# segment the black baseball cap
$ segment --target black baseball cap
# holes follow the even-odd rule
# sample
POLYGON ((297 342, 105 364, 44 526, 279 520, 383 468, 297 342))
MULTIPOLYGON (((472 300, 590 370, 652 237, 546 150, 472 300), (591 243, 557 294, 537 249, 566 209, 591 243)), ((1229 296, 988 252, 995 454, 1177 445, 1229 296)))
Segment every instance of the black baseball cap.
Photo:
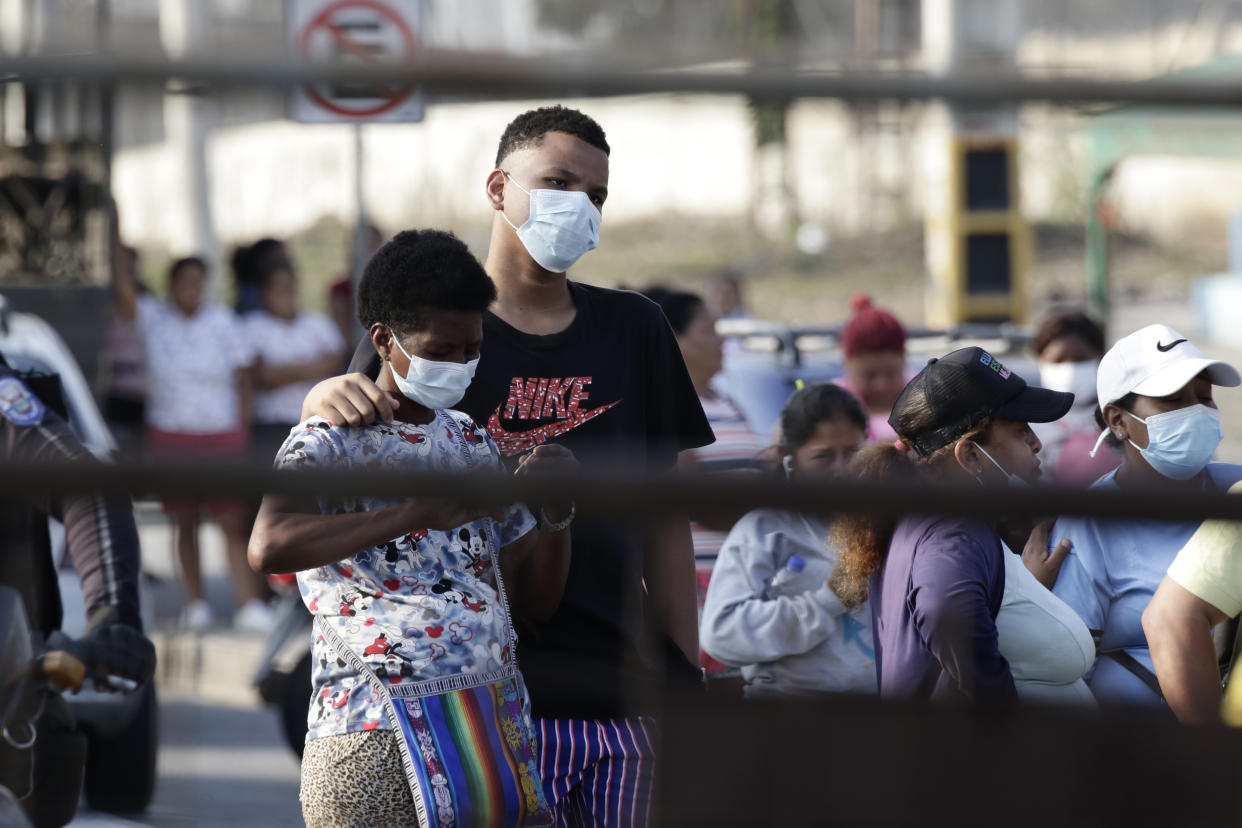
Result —
POLYGON ((895 431, 923 457, 953 442, 990 416, 1024 422, 1050 422, 1059 419, 1069 411, 1074 399, 1073 394, 1032 386, 986 351, 977 346, 954 351, 939 359, 932 359, 904 388, 894 405, 888 421, 895 431))

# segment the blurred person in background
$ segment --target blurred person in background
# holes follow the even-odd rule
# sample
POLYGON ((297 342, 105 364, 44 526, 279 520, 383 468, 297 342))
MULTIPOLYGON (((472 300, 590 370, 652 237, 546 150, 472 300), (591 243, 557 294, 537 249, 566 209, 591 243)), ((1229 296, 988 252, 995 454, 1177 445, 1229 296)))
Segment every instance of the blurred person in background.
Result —
POLYGON ((869 296, 858 294, 851 300, 852 316, 843 327, 841 334, 844 375, 835 381, 859 398, 868 414, 870 440, 890 443, 897 437, 888 421, 894 403, 910 378, 905 365, 906 330, 899 320, 890 312, 874 307, 869 296))
POLYGON ((1098 323, 1081 311, 1061 311, 1045 317, 1037 327, 1032 343, 1037 358, 1041 384, 1048 389, 1074 393, 1074 405, 1066 416, 1055 422, 1033 426, 1043 445, 1042 458, 1046 478, 1054 483, 1067 486, 1086 486, 1118 466, 1122 459, 1121 451, 1111 445, 1092 456, 1092 449, 1100 432, 1095 420, 1096 400, 1096 376, 1105 348, 1104 331, 1098 323))
MULTIPOLYGON (((995 520, 919 515, 894 520, 864 515, 843 515, 835 523, 832 538, 842 553, 829 583, 848 608, 871 601, 879 690, 885 699, 932 701, 960 700, 999 706, 1013 705, 1019 697, 1012 668, 1002 651, 998 619, 1009 579, 1018 577, 1028 553, 1037 553, 1034 563, 1041 570, 1059 565, 1061 558, 1044 559, 1045 536, 1035 532, 1024 548, 1024 560, 1006 552, 995 520)), ((899 440, 864 448, 851 464, 851 473, 862 480, 971 484, 987 488, 1030 485, 1038 481, 1040 443, 1028 424, 1056 420, 1070 410, 1072 395, 1031 386, 984 350, 972 346, 931 361, 909 382, 895 403, 890 420, 899 440)), ((1049 656, 1057 660, 1063 644, 1052 647, 1049 656)))
MULTIPOLYGON (((491 237, 485 268, 497 287, 497 299, 484 316, 485 343, 477 372, 459 407, 485 427, 509 463, 549 442, 568 447, 587 469, 633 468, 660 475, 674 469, 679 452, 714 440, 669 325, 655 304, 633 292, 606 289, 569 279, 565 272, 597 245, 609 181, 610 149, 599 123, 577 110, 551 105, 521 113, 504 129, 484 192, 491 212, 491 237)), ((640 523, 584 513, 574 522, 572 563, 562 602, 553 618, 524 626, 522 670, 531 693, 545 793, 562 821, 648 825, 655 773, 656 698, 677 689, 701 691, 692 550, 688 520, 682 515, 661 516, 640 523)), ((355 352, 354 373, 320 383, 304 403, 303 413, 325 416, 337 425, 391 419, 393 400, 373 383, 380 369, 369 339, 355 352)))
POLYGON ((248 246, 242 245, 235 249, 231 259, 235 283, 235 311, 241 316, 263 308, 262 285, 263 278, 274 269, 285 265, 292 269, 291 258, 286 245, 283 241, 268 237, 261 239, 248 246))
MULTIPOLYGON (((146 371, 143 341, 135 319, 125 318, 113 309, 109 314, 104 334, 103 352, 104 396, 104 414, 123 452, 130 455, 140 455, 145 424, 146 371)), ((132 284, 139 297, 150 295, 148 288, 138 277, 138 254, 136 250, 117 241, 114 250, 113 280, 121 280, 132 284)))
POLYGON ((292 427, 301 421, 301 402, 316 382, 337 373, 346 353, 346 343, 336 326, 324 315, 299 309, 298 280, 290 262, 274 261, 259 279, 262 307, 241 318, 246 335, 254 354, 254 376, 255 392, 251 452, 257 463, 269 464, 292 427))
MULTIPOLYGON (((1221 670, 1211 629, 1242 612, 1242 525, 1234 521, 1212 520, 1203 522, 1176 556, 1142 616, 1142 623, 1163 697, 1178 720, 1191 724, 1212 724, 1220 721, 1222 714, 1221 670)), ((1226 721, 1235 727, 1242 723, 1242 684, 1231 674, 1224 710, 1226 721)), ((1230 487, 1229 494, 1242 495, 1242 483, 1230 487)), ((1238 654, 1236 642, 1232 655, 1238 654)))
MULTIPOLYGON (((684 470, 707 473, 761 471, 765 465, 761 454, 765 448, 762 439, 752 432, 741 412, 728 396, 712 388, 712 380, 723 366, 722 339, 715 331, 715 316, 699 295, 652 285, 641 292, 660 307, 673 331, 691 380, 715 438, 712 444, 682 452, 678 465, 684 470)), ((697 601, 700 618, 716 558, 728 532, 732 527, 738 515, 692 515, 691 531, 696 572, 697 601)), ((723 675, 731 671, 703 650, 699 661, 711 676, 723 675)))
POLYGON ((743 294, 743 284, 742 277, 736 273, 727 271, 718 276, 712 283, 712 306, 717 317, 724 319, 743 319, 751 317, 746 309, 743 294))
MULTIPOLYGON (((726 269, 712 282, 710 305, 718 319, 752 319, 751 315, 746 309, 743 290, 744 284, 742 276, 731 269, 726 269)), ((723 339, 721 347, 723 358, 726 363, 744 350, 742 337, 736 336, 728 336, 723 339)), ((721 390, 725 387, 725 379, 722 375, 719 380, 721 390)))
MULTIPOLYGON (((732 529, 720 550, 703 609, 701 637, 704 650, 723 663, 740 667, 746 682, 746 697, 815 696, 845 692, 876 693, 876 682, 870 608, 866 602, 848 609, 827 584, 839 553, 828 541, 830 523, 824 516, 764 507, 747 513, 732 529)), ((817 480, 843 477, 851 458, 865 442, 867 418, 854 394, 827 382, 797 390, 786 403, 780 415, 780 452, 784 472, 790 479, 817 480)))
MULTIPOLYGON (((354 267, 352 244, 346 269, 329 288, 329 309, 332 320, 336 325, 344 342, 354 341, 359 333, 354 304, 355 280, 352 271, 354 267)), ((365 255, 364 265, 385 242, 386 236, 378 227, 368 223, 362 230, 365 255)), ((347 370, 350 354, 346 353, 338 370, 333 373, 347 370)))
MULTIPOLYGON (((123 318, 137 321, 144 343, 148 373, 146 417, 148 452, 153 458, 177 464, 246 459, 251 415, 253 353, 241 322, 233 312, 205 297, 207 270, 203 259, 188 257, 177 260, 170 268, 168 302, 138 296, 133 278, 115 280, 116 309, 123 318)), ((264 581, 247 566, 246 551, 249 506, 244 502, 225 499, 201 502, 164 498, 164 510, 174 522, 177 551, 188 599, 182 618, 185 628, 202 631, 213 623, 212 611, 205 598, 200 571, 199 534, 200 513, 211 513, 224 534, 234 594, 240 606, 234 624, 243 629, 265 629, 271 619, 264 581)))
MULTIPOLYGON (((346 277, 330 284, 328 291, 329 315, 343 341, 348 342, 356 338, 357 334, 357 326, 354 309, 353 282, 351 278, 346 277)), ((335 373, 340 373, 348 368, 348 360, 349 354, 347 353, 335 373)))
MULTIPOLYGON (((1242 465, 1210 462, 1223 436, 1212 386, 1238 387, 1242 380, 1235 366, 1208 358, 1183 335, 1166 326, 1155 323, 1118 340, 1102 358, 1097 375, 1101 443, 1106 439, 1123 451, 1123 464, 1094 483, 1092 489, 1123 492, 1223 492, 1242 479, 1242 465)), ((1055 583, 1054 592, 1080 615, 1096 639, 1097 659, 1086 681, 1100 704, 1145 705, 1161 710, 1161 692, 1140 618, 1175 557, 1201 525, 1197 521, 1123 520, 1070 517, 1057 519, 1049 543, 1068 540, 1073 545, 1055 583)))

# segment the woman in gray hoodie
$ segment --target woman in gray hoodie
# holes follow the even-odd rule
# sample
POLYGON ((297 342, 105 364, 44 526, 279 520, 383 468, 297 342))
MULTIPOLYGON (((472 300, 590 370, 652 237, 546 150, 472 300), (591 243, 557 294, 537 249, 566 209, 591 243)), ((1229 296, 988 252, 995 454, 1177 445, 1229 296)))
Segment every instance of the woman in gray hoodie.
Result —
MULTIPOLYGON (((828 543, 829 523, 822 517, 789 510, 765 508, 749 512, 734 526, 720 550, 706 598, 700 632, 703 649, 719 661, 742 668, 746 697, 811 696, 848 692, 876 693, 870 610, 866 604, 848 610, 827 584, 839 555, 828 543)), ((802 388, 791 396, 782 410, 780 451, 786 475, 806 479, 842 475, 852 455, 865 443, 868 419, 854 396, 836 385, 824 384, 802 388)))

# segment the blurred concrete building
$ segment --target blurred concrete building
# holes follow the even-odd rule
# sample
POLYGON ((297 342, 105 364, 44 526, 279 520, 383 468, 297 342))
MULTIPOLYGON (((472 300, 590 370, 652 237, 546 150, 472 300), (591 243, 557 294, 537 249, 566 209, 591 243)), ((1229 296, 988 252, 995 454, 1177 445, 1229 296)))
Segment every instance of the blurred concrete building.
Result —
MULTIPOLYGON (((920 222, 924 206, 924 166, 917 139, 926 127, 927 106, 885 102, 851 105, 835 101, 795 101, 785 114, 780 152, 757 149, 754 111, 742 97, 644 96, 570 102, 601 120, 615 149, 609 222, 664 216, 758 218, 768 194, 775 192, 777 221, 823 231, 805 235, 811 240, 920 222)), ((239 95, 140 95, 122 91, 115 102, 115 149, 108 173, 126 241, 183 252, 301 230, 326 216, 348 223, 353 215, 354 138, 348 125, 304 126, 284 120, 284 96, 266 89, 239 95)), ((919 0, 494 0, 426 0, 424 43, 440 48, 516 54, 614 54, 671 65, 700 65, 774 55, 821 67, 917 68, 922 65, 922 12, 919 0), (778 12, 783 24, 772 37, 765 27, 778 12)), ((212 56, 286 54, 282 3, 259 0, 0 0, 0 47, 7 51, 156 53, 212 56)), ((1146 78, 1242 47, 1242 19, 1234 3, 1193 0, 1070 2, 1027 2, 1015 63, 1026 72, 1084 72, 1146 78)), ((368 161, 362 186, 370 212, 382 226, 481 222, 479 187, 491 164, 497 135, 512 115, 536 101, 474 102, 431 100, 423 124, 366 126, 362 135, 368 161)), ((1242 170, 1156 160, 1118 171, 1112 187, 1130 229, 1161 232, 1187 214, 1202 228, 1205 213, 1230 212, 1242 170), (1151 199, 1151 181, 1164 182, 1160 199, 1151 199), (1169 188, 1170 177, 1194 186, 1169 188)), ((1023 209, 1032 218, 1081 219, 1084 152, 1077 113, 1032 106, 1021 108, 1023 209)), ((7 146, 19 144, 20 132, 7 117, 2 124, 7 146)))

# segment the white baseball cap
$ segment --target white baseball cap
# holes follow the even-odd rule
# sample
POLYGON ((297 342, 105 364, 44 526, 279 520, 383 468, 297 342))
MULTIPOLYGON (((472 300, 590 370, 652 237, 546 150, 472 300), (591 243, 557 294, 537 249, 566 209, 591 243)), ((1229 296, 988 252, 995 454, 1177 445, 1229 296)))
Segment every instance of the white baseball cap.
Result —
POLYGON ((1223 361, 1210 359, 1181 334, 1165 325, 1153 324, 1132 333, 1117 341, 1102 358, 1097 373, 1097 398, 1101 407, 1132 393, 1155 397, 1167 396, 1177 391, 1205 370, 1209 381, 1214 385, 1232 387, 1242 384, 1242 376, 1235 367, 1223 361))

